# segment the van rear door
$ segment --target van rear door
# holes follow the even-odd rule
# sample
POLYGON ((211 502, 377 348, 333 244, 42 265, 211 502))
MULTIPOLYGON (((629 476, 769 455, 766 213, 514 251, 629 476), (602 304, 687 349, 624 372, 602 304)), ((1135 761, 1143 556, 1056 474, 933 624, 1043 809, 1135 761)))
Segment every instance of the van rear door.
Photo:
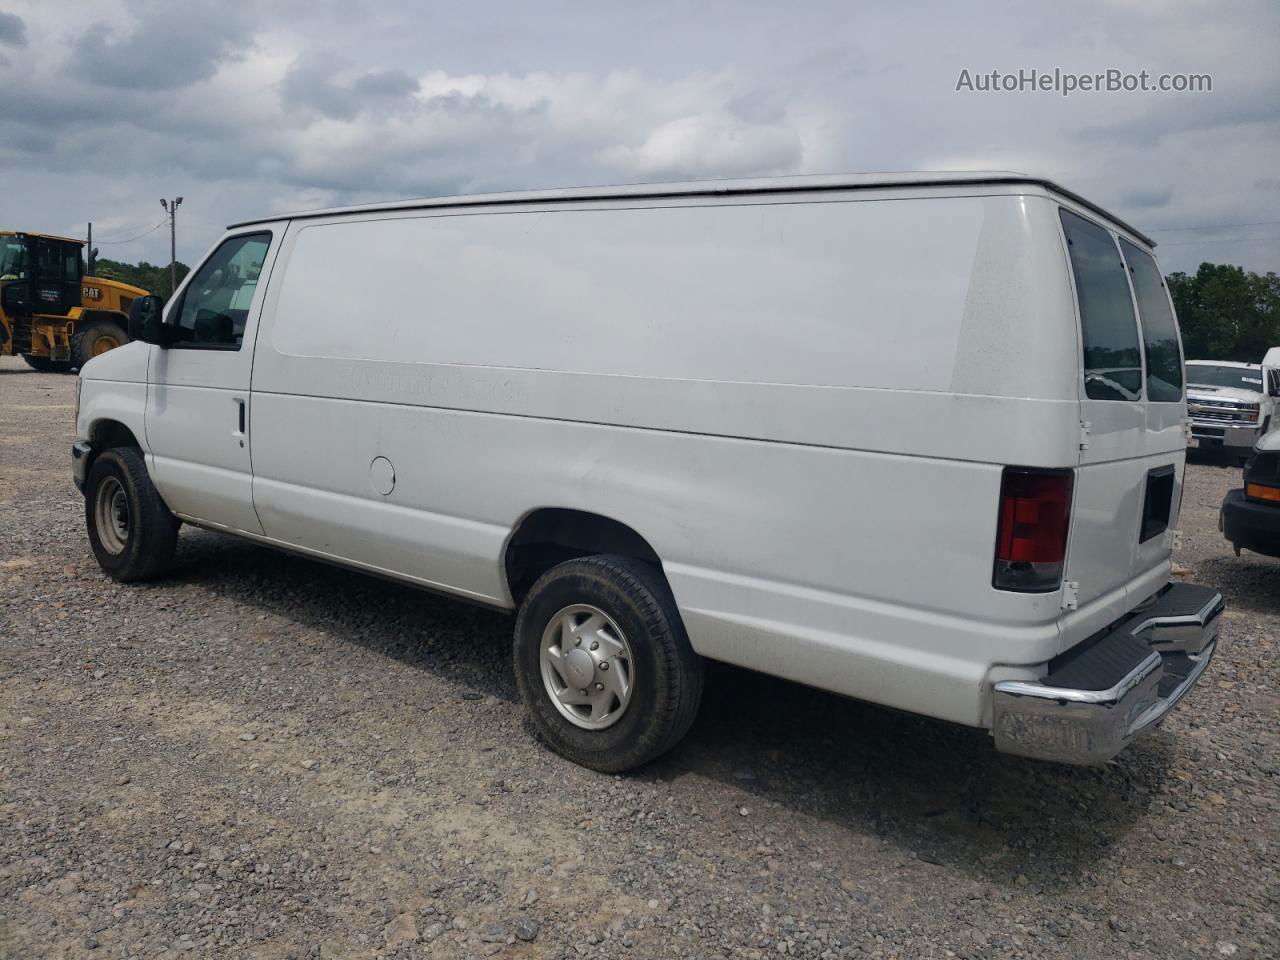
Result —
POLYGON ((1065 577, 1079 610, 1062 639, 1065 648, 1127 612, 1165 582, 1185 460, 1185 409, 1181 345, 1169 297, 1155 259, 1146 251, 1097 222, 1065 208, 1059 211, 1076 295, 1082 350, 1082 375, 1080 387, 1081 445, 1074 497, 1073 521, 1065 577))

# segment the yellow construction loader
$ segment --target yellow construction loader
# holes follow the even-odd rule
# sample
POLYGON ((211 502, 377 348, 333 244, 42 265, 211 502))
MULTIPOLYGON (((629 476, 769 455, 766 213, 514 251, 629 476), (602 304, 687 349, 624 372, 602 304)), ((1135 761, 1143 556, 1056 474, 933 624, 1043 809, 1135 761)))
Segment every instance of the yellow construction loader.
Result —
POLYGON ((85 275, 84 241, 21 231, 0 231, 0 354, 21 356, 36 370, 76 370, 94 356, 128 342, 128 313, 134 299, 147 295, 147 291, 118 281, 85 275))

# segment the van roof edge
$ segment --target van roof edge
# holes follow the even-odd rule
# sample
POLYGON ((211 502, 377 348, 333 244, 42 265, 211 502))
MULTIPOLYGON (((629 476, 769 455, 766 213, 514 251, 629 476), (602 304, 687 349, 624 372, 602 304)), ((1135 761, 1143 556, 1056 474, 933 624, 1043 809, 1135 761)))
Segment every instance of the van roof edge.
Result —
POLYGON ((227 225, 231 229, 281 220, 307 219, 362 212, 388 212, 427 208, 545 203, 556 201, 584 201, 622 199, 654 199, 694 196, 716 196, 923 186, 943 186, 1025 184, 1038 185, 1080 204, 1126 230, 1154 249, 1154 240, 1102 207, 1045 177, 1010 171, 917 171, 896 173, 869 173, 643 183, 419 198, 307 210, 242 220, 227 225))

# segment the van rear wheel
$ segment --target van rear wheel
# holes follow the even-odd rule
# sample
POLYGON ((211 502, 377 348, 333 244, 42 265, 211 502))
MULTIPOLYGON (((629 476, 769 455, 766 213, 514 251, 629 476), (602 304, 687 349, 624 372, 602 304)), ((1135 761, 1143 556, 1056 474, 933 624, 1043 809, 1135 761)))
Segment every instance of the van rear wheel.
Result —
POLYGON ((114 579, 123 582, 150 579, 166 571, 172 563, 180 521, 168 510, 151 481, 140 451, 130 446, 105 450, 96 457, 85 484, 86 523, 91 547, 101 569, 114 579))
POLYGON ((553 750, 581 765, 607 773, 633 769, 667 751, 684 736, 695 717, 702 690, 703 664, 689 643, 672 596, 659 571, 648 563, 624 556, 600 555, 567 561, 551 569, 534 584, 522 604, 515 630, 513 661, 518 689, 538 734, 553 750))

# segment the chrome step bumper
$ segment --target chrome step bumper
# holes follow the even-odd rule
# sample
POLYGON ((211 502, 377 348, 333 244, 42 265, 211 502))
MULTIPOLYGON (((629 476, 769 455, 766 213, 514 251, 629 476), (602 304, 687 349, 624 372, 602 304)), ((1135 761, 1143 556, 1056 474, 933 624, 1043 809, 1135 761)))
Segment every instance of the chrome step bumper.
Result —
POLYGON ((993 686, 993 732, 997 749, 1008 753, 1075 764, 1099 764, 1115 756, 1136 736, 1160 722, 1197 681, 1216 652, 1224 603, 1220 594, 1210 588, 1181 583, 1168 586, 1151 602, 1049 664, 1048 673, 1039 681, 1000 681, 993 686))

